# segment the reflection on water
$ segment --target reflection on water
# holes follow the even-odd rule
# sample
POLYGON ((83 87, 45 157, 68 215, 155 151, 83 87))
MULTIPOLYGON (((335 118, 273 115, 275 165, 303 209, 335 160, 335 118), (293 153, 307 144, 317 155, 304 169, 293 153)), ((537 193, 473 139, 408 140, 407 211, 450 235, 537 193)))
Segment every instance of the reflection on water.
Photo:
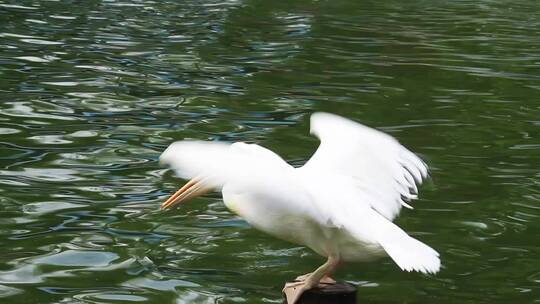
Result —
POLYGON ((302 164, 318 145, 308 134, 308 114, 316 110, 335 112, 387 131, 424 157, 432 168, 432 182, 424 186, 414 211, 405 210, 398 223, 442 253, 444 270, 434 277, 400 272, 390 260, 344 267, 337 277, 359 284, 361 302, 501 303, 537 300, 540 278, 537 241, 540 211, 539 164, 540 87, 539 26, 540 3, 533 1, 398 1, 268 2, 246 1, 101 1, 73 2, 0 0, 0 189, 0 298, 11 303, 74 303, 160 302, 191 303, 279 303, 283 281, 312 270, 322 259, 309 251, 258 233, 226 210, 216 193, 170 213, 157 211, 158 205, 181 182, 158 164, 157 157, 171 141, 183 138, 256 142, 275 150, 296 166, 302 164))

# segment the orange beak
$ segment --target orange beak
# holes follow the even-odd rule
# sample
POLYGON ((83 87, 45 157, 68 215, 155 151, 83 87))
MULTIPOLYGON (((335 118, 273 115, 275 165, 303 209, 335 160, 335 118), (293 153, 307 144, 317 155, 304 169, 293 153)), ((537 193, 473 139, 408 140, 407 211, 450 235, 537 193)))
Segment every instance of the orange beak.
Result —
POLYGON ((160 210, 169 209, 178 205, 183 202, 185 202, 209 192, 212 189, 203 184, 203 180, 199 177, 195 177, 189 181, 171 196, 161 205, 160 210))

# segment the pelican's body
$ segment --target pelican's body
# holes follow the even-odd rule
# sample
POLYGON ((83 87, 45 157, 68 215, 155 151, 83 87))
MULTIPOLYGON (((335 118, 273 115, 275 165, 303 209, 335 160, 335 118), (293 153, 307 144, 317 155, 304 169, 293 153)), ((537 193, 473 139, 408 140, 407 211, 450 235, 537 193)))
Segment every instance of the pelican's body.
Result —
MULTIPOLYGON (((289 193, 294 189, 302 195, 299 189, 303 188, 303 183, 295 183, 295 178, 303 181, 315 179, 305 171, 290 168, 290 179, 285 183, 280 183, 280 187, 289 188, 274 192, 274 196, 268 196, 246 191, 243 186, 228 185, 223 188, 222 192, 224 204, 228 209, 241 217, 254 227, 275 237, 300 245, 307 246, 320 255, 326 257, 332 254, 339 255, 341 261, 367 262, 385 256, 384 250, 377 242, 366 237, 364 240, 353 237, 346 227, 338 228, 332 225, 320 225, 317 214, 309 215, 316 212, 310 203, 309 197, 301 198, 297 197, 292 201, 288 197, 284 197, 279 193, 289 193)), ((331 191, 339 191, 339 189, 312 188, 307 190, 320 198, 333 195, 331 191)), ((315 186, 318 182, 310 184, 315 186)))
POLYGON ((301 168, 294 168, 273 152, 256 144, 181 141, 172 144, 161 156, 161 160, 174 168, 178 174, 191 180, 163 204, 161 208, 167 208, 202 194, 213 188, 221 189, 225 206, 256 228, 278 238, 309 247, 320 255, 328 258, 327 262, 312 273, 302 277, 301 281, 288 286, 294 291, 287 294, 290 303, 296 302, 302 292, 316 285, 330 275, 340 262, 365 262, 389 255, 402 270, 436 273, 440 267, 438 253, 427 245, 409 236, 400 228, 392 222, 403 206, 411 208, 405 201, 416 198, 417 187, 427 175, 427 167, 419 158, 388 135, 336 115, 325 113, 316 113, 311 116, 311 132, 321 139, 321 144, 309 161, 301 168))

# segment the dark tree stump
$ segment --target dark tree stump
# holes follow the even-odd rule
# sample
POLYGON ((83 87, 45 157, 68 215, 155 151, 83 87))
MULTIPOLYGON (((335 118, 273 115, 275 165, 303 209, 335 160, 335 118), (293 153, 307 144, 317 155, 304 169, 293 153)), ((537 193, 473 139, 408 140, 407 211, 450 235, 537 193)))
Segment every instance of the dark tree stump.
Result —
MULTIPOLYGON (((347 283, 338 283, 332 284, 322 284, 317 287, 311 289, 304 292, 296 304, 356 304, 356 297, 357 289, 354 285, 347 283)), ((283 294, 284 299, 282 304, 288 304, 285 295, 283 294)))

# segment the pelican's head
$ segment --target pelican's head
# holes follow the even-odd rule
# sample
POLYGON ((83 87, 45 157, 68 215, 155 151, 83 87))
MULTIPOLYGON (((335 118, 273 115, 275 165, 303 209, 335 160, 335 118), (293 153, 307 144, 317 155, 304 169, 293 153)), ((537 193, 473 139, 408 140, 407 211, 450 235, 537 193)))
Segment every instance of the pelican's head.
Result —
POLYGON ((178 176, 186 179, 191 178, 188 182, 162 204, 160 209, 168 209, 177 206, 181 203, 202 195, 213 189, 220 189, 228 179, 229 173, 238 170, 237 162, 234 162, 235 158, 230 155, 231 144, 218 142, 205 142, 185 140, 173 143, 163 152, 159 159, 160 163, 168 165, 173 168, 178 176))
POLYGON ((186 202, 196 197, 200 196, 209 192, 212 188, 208 186, 208 184, 204 182, 204 179, 200 177, 195 177, 189 181, 171 196, 159 207, 163 210, 172 208, 178 206, 181 202, 186 202))

